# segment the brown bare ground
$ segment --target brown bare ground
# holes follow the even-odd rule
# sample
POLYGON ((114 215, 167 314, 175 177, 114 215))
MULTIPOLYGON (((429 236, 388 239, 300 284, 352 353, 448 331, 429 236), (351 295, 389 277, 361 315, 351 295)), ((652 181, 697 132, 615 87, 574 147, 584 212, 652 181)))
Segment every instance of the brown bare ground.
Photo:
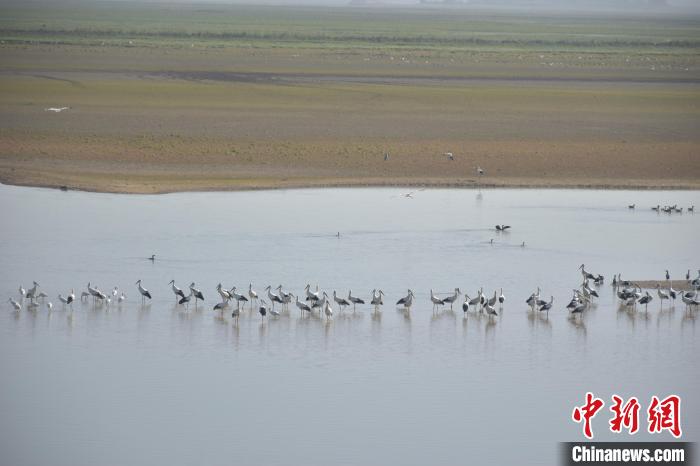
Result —
MULTIPOLYGON (((641 82, 633 69, 615 80, 598 79, 596 70, 556 70, 536 79, 513 80, 479 75, 479 67, 467 72, 461 68, 410 82, 373 82, 377 70, 354 68, 355 78, 329 71, 327 77, 282 69, 279 81, 267 74, 263 83, 244 80, 183 79, 183 73, 167 70, 173 64, 149 55, 149 70, 102 70, 69 47, 51 49, 50 59, 37 55, 49 69, 29 68, 29 58, 43 50, 39 46, 28 49, 0 48, 0 182, 19 185, 56 187, 105 192, 143 193, 332 186, 377 186, 410 185, 466 187, 547 187, 667 189, 700 189, 700 94, 697 81, 677 82, 673 74, 658 82, 641 82), (72 109, 58 114, 44 111, 45 107, 67 105, 72 109), (479 80, 446 79, 451 74, 481 76, 479 80), (478 180, 474 167, 482 166, 487 174, 478 180), (453 162, 442 155, 446 152, 455 153, 453 162)), ((118 59, 139 64, 145 51, 137 49, 118 59)), ((243 67, 254 73, 256 62, 243 67)))

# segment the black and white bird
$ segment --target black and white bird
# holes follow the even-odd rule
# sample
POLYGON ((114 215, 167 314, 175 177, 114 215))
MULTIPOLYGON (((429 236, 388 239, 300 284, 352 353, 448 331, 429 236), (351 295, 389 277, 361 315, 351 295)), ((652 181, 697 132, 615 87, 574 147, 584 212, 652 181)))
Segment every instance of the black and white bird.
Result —
POLYGON ((649 293, 647 290, 645 293, 645 296, 641 297, 638 301, 639 304, 644 304, 645 306, 645 311, 647 310, 648 306, 648 305, 653 299, 653 298, 649 293))
POLYGON ((221 283, 218 283, 216 289, 217 293, 218 292, 224 302, 225 301, 230 300, 232 297, 231 293, 223 287, 221 283))
POLYGON ((462 304, 462 309, 465 315, 466 315, 469 309, 469 297, 466 293, 464 296, 464 301, 462 304))
POLYGON ((381 306, 384 304, 383 301, 384 292, 381 290, 374 289, 372 292, 372 298, 370 302, 375 308, 375 313, 378 309, 380 305, 381 306))
POLYGON ((338 304, 341 314, 345 306, 350 306, 350 302, 344 298, 340 297, 338 297, 335 290, 333 292, 333 297, 334 301, 338 304))
POLYGON ((488 303, 485 303, 483 307, 487 314, 488 314, 489 318, 496 316, 498 316, 498 314, 495 308, 487 302, 488 303))
POLYGON ((408 289, 408 294, 404 297, 398 300, 396 303, 397 306, 402 306, 407 309, 411 307, 414 295, 413 294, 412 290, 408 289))
POLYGON ((261 316, 261 322, 264 322, 264 319, 267 314, 267 309, 265 300, 260 300, 260 303, 258 311, 261 316))
POLYGON ((364 300, 360 298, 352 296, 352 293, 350 289, 348 295, 348 299, 353 305, 353 312, 355 312, 356 306, 358 304, 365 304, 364 300))
POLYGON ((142 297, 142 302, 145 302, 145 298, 152 299, 152 296, 148 290, 143 287, 141 283, 141 279, 139 279, 136 283, 137 286, 140 293, 142 297))
POLYGON ((550 298, 550 301, 545 303, 539 307, 539 311, 544 311, 548 313, 549 311, 552 307, 554 299, 552 295, 550 298))
POLYGON ((506 225, 500 224, 502 225, 497 224, 495 227, 497 231, 505 231, 511 228, 511 226, 510 225, 506 225))
POLYGON ((498 300, 501 306, 504 304, 506 298, 505 297, 503 293, 502 287, 500 290, 500 294, 498 298, 498 300))
POLYGON ((202 292, 198 289, 195 286, 195 282, 192 282, 189 287, 191 291, 195 298, 195 307, 196 305, 198 300, 200 300, 204 301, 204 297, 202 292))
POLYGON ((312 310, 310 306, 303 302, 300 302, 298 296, 296 296, 296 305, 299 309, 301 314, 303 315, 303 311, 306 311, 310 313, 312 310))
POLYGON ((175 283, 174 279, 169 282, 169 283, 173 292, 175 296, 176 301, 180 301, 178 300, 185 297, 184 291, 175 285, 175 283))
POLYGON ((271 285, 268 285, 265 289, 267 292, 268 297, 272 303, 272 307, 274 307, 275 303, 284 304, 284 302, 280 297, 280 296, 271 292, 271 285))
POLYGON ((228 292, 232 299, 235 299, 237 303, 237 307, 241 307, 240 306, 242 302, 244 307, 247 301, 248 303, 248 298, 247 298, 242 294, 237 293, 236 291, 236 287, 235 286, 228 292))
POLYGON ((442 306, 446 303, 443 300, 434 295, 432 288, 430 291, 430 298, 433 305, 433 312, 436 310, 437 306, 442 306))
POLYGON ((444 304, 449 304, 451 310, 453 309, 453 305, 461 294, 461 292, 459 288, 455 288, 454 292, 453 294, 442 299, 442 300, 444 304))

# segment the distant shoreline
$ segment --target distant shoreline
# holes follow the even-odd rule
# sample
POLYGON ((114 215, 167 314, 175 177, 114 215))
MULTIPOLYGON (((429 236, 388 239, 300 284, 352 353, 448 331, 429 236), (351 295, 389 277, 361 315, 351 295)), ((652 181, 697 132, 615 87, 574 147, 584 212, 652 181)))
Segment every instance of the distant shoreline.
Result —
POLYGON ((127 187, 99 186, 89 182, 73 184, 24 182, 20 180, 16 181, 0 176, 0 184, 21 187, 53 189, 65 191, 77 191, 108 194, 156 195, 177 193, 259 191, 293 189, 373 188, 400 188, 469 189, 538 189, 549 190, 566 189, 589 190, 627 190, 650 191, 700 191, 700 183, 692 183, 663 180, 642 183, 638 180, 619 180, 615 184, 598 180, 574 180, 559 183, 540 180, 522 181, 511 181, 504 179, 494 179, 478 183, 472 180, 464 181, 451 181, 437 182, 418 178, 382 181, 357 181, 323 179, 313 180, 308 182, 274 181, 250 184, 211 186, 199 185, 196 179, 188 182, 186 186, 154 186, 150 184, 131 184, 127 187))

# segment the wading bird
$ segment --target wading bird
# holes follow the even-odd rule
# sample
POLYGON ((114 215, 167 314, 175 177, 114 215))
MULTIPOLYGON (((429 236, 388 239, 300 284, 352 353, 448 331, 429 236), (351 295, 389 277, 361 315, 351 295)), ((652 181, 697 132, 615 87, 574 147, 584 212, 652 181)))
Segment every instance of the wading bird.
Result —
POLYGON ((22 308, 21 304, 16 301, 12 298, 9 298, 8 300, 16 311, 20 311, 22 308))
POLYGON ((146 298, 151 299, 152 299, 152 297, 149 291, 143 287, 141 283, 141 279, 139 279, 136 283, 137 286, 140 293, 142 297, 142 303, 144 303, 146 298))
POLYGON ((333 298, 334 300, 338 305, 342 314, 343 309, 351 303, 347 301, 347 300, 341 297, 337 297, 336 292, 334 289, 333 294, 333 298))
POLYGON ((644 304, 645 306, 645 311, 649 310, 648 309, 648 303, 652 301, 654 299, 653 298, 646 290, 645 295, 646 296, 641 297, 638 301, 639 304, 644 304))
POLYGON ((267 313, 267 309, 265 300, 260 300, 260 305, 258 311, 261 316, 261 322, 264 322, 264 319, 267 313))
POLYGON ((331 318, 333 314, 333 311, 331 306, 328 300, 326 298, 324 301, 324 313, 326 317, 327 320, 331 318))
POLYGON ((195 298, 195 306, 197 305, 197 301, 200 300, 204 301, 204 297, 202 291, 196 288, 195 287, 195 282, 192 282, 189 287, 191 291, 195 298))
POLYGON ((265 289, 267 292, 268 297, 272 303, 272 307, 274 308, 274 304, 277 303, 284 304, 283 300, 277 295, 272 293, 271 290, 271 285, 268 285, 265 289))
POLYGON ((435 312, 437 306, 442 306, 445 304, 443 300, 435 296, 432 289, 430 291, 430 298, 433 304, 433 312, 435 312))
POLYGON ((351 290, 349 290, 348 299, 353 305, 353 312, 355 312, 356 305, 359 304, 365 304, 365 301, 362 299, 357 297, 353 297, 351 293, 351 290))
POLYGON ((548 315, 549 310, 552 308, 553 302, 553 296, 551 296, 550 299, 550 301, 545 303, 539 307, 539 311, 546 311, 548 315))
POLYGON ((383 301, 384 292, 381 290, 376 290, 376 289, 372 291, 372 299, 370 303, 375 306, 374 307, 375 313, 378 309, 380 305, 381 306, 384 304, 383 301))
POLYGON ((300 302, 298 296, 296 296, 296 305, 299 309, 301 314, 303 315, 303 311, 306 311, 310 313, 312 311, 311 307, 304 303, 305 302, 300 302))
POLYGON ((169 285, 171 285, 171 288, 175 296, 176 302, 180 299, 185 297, 184 291, 175 285, 175 283, 174 279, 169 282, 169 285))
POLYGON ((249 286, 248 294, 250 301, 251 308, 252 310, 253 301, 258 299, 258 296, 256 292, 252 288, 252 283, 250 283, 249 286))
POLYGON ((453 307, 453 303, 454 304, 461 293, 460 289, 455 287, 454 294, 452 295, 442 299, 443 303, 445 304, 449 304, 452 311, 453 307))

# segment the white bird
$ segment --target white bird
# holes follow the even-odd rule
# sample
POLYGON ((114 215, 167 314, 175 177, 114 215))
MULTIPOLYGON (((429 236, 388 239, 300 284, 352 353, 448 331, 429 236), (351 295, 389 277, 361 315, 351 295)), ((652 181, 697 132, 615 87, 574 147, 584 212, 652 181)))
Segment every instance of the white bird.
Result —
POLYGON ((123 302, 126 298, 126 297, 123 291, 122 292, 120 296, 119 295, 118 301, 119 303, 123 302))
POLYGON ((41 292, 36 295, 36 299, 42 299, 42 301, 49 295, 45 294, 47 293, 41 292))
POLYGON ((251 306, 251 310, 252 308, 252 303, 253 301, 258 299, 258 295, 257 294, 252 288, 252 282, 249 286, 248 295, 250 300, 251 306))
POLYGON ((70 109, 70 107, 49 107, 44 109, 45 112, 48 112, 61 113, 62 111, 70 109))
POLYGON ((465 314, 468 312, 469 308, 469 296, 465 294, 464 302, 462 304, 462 309, 465 314))
POLYGON ((661 289, 659 284, 656 285, 658 295, 660 300, 661 308, 663 305, 663 300, 669 300, 669 296, 666 292, 661 289))
POLYGON ((68 303, 68 304, 72 304, 73 300, 74 302, 76 297, 74 291, 74 290, 72 287, 70 294, 69 293, 67 297, 68 303))
POLYGON ((149 291, 143 287, 141 283, 141 279, 140 279, 135 283, 138 287, 139 292, 142 296, 142 302, 145 302, 145 298, 152 299, 152 297, 149 291))
POLYGON ((452 152, 446 152, 442 155, 445 156, 450 160, 454 160, 454 156, 452 152))
POLYGON ((115 286, 112 291, 112 296, 115 300, 118 295, 118 288, 119 287, 115 286))
POLYGON ((20 299, 24 299, 26 295, 26 290, 20 284, 19 289, 20 299))
POLYGON ((46 303, 47 310, 50 312, 52 310, 53 306, 52 301, 51 303, 50 301, 46 303))
POLYGON ((12 298, 9 298, 8 302, 10 302, 13 307, 16 311, 20 311, 22 308, 21 304, 16 301, 12 298))
POLYGON ((184 291, 175 285, 175 283, 174 279, 169 282, 169 283, 173 292, 175 296, 176 302, 180 299, 185 297, 184 291))
POLYGON ((326 317, 327 321, 333 315, 333 311, 331 306, 328 300, 325 300, 324 307, 324 313, 326 317))
POLYGON ((483 176, 485 173, 485 171, 479 166, 476 167, 476 172, 479 176, 483 176))

